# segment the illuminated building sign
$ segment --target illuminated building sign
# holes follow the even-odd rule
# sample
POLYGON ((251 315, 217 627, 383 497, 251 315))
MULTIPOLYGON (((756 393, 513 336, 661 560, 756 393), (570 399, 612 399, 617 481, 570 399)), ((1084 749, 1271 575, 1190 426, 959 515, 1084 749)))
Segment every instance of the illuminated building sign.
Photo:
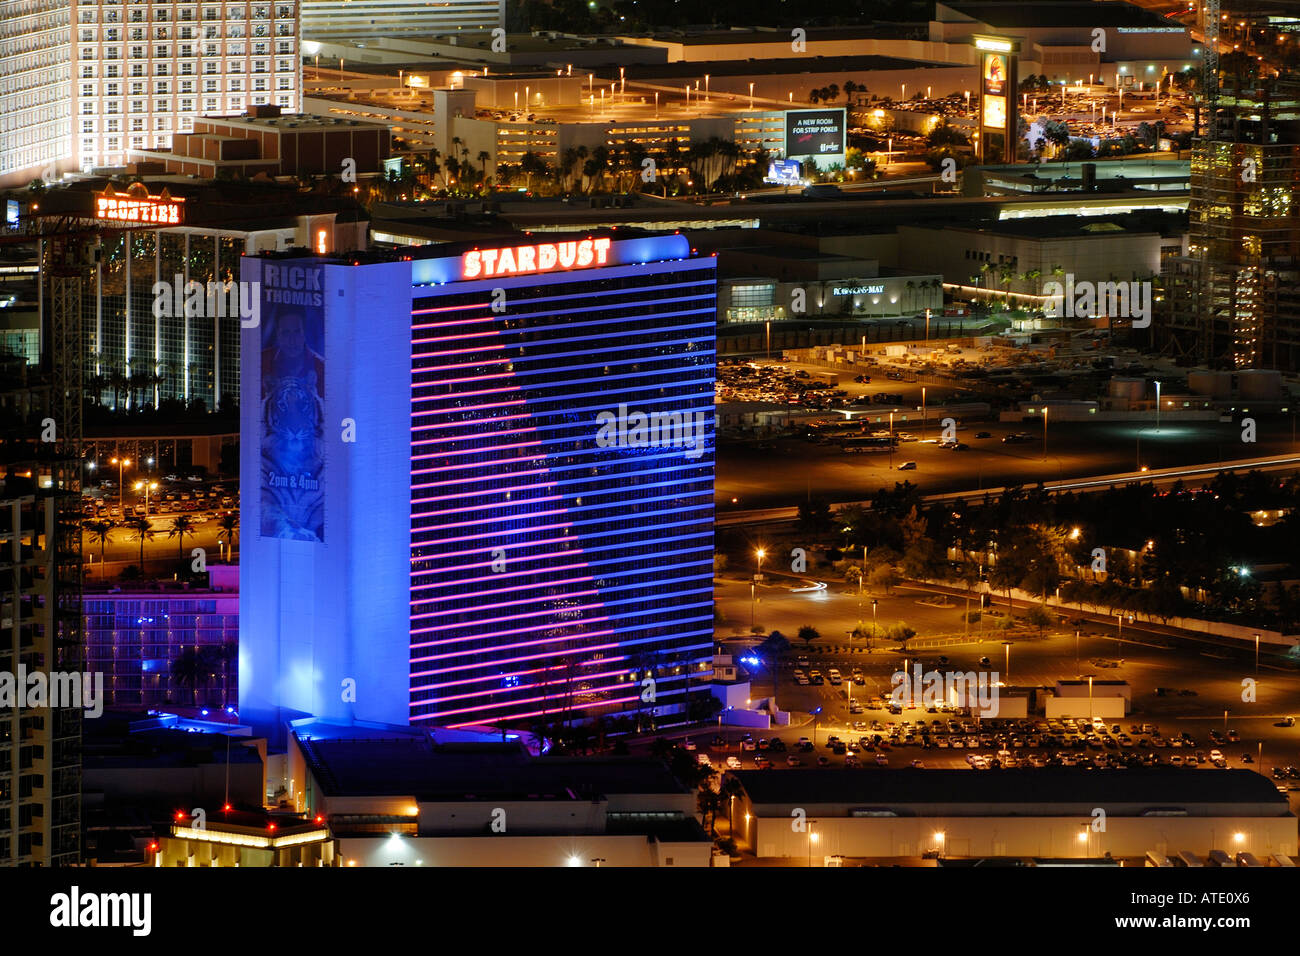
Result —
POLYGON ((862 286, 848 287, 832 287, 832 294, 837 296, 844 295, 877 294, 883 293, 885 288, 884 284, 871 284, 862 286))
POLYGON ((604 237, 577 241, 565 241, 471 251, 461 257, 461 279, 471 279, 537 273, 604 266, 608 264, 611 238, 604 237))
POLYGON ((94 194, 94 218, 116 222, 167 225, 179 225, 183 220, 183 199, 173 199, 165 188, 160 195, 150 195, 144 185, 137 182, 125 192, 118 192, 109 184, 102 193, 94 194))
POLYGON ((1014 163, 1016 159, 1016 133, 1018 124, 1016 90, 1020 43, 1015 38, 983 36, 974 36, 971 41, 979 52, 981 81, 979 86, 977 157, 983 163, 1014 163))

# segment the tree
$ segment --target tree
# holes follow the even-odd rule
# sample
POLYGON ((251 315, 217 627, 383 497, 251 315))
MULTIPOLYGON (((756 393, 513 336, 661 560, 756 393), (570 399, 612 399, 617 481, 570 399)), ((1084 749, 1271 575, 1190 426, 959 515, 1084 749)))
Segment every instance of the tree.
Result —
POLYGON ((829 502, 825 498, 817 497, 801 501, 798 507, 798 521, 802 530, 812 533, 827 531, 832 525, 829 502))
POLYGON ((239 525, 239 511, 233 510, 221 516, 217 523, 222 530, 222 535, 225 538, 231 553, 230 559, 233 563, 233 550, 235 546, 236 531, 239 525))
POLYGON ((144 562, 143 551, 145 542, 152 540, 156 535, 149 520, 143 516, 124 523, 123 527, 130 531, 130 539, 140 541, 139 563, 142 574, 144 569, 144 562))
POLYGON ((89 534, 92 544, 98 544, 101 552, 101 581, 105 574, 105 546, 111 539, 111 533, 117 525, 107 520, 96 520, 84 524, 83 529, 89 534))
POLYGON ((186 515, 179 515, 173 519, 167 530, 167 535, 169 539, 174 537, 178 538, 178 561, 183 562, 183 540, 186 535, 193 536, 196 527, 193 520, 186 515))
POLYGON ((797 637, 805 643, 805 646, 810 646, 812 642, 820 638, 820 634, 815 628, 810 625, 804 625, 797 631, 797 637))
POLYGON ((191 702, 196 705, 199 703, 199 691, 206 687, 211 675, 211 668, 208 660, 194 647, 187 647, 170 664, 170 675, 182 687, 189 686, 191 693, 191 702))

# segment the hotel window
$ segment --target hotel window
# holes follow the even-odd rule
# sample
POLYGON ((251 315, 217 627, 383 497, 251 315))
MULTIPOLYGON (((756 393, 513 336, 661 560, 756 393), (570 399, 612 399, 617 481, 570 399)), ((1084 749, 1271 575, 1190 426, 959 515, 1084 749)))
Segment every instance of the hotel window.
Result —
POLYGON ((184 94, 194 92, 193 80, 183 80, 180 85, 180 92, 184 94))
POLYGON ((252 46, 252 54, 256 56, 261 55, 265 55, 268 51, 268 45, 263 42, 261 43, 254 43, 252 46))
POLYGON ((131 136, 131 144, 133 148, 143 148, 144 142, 144 136, 131 136))
POLYGON ((133 64, 131 67, 131 76, 136 77, 144 76, 144 69, 143 64, 133 64))
POLYGON ((206 44, 204 48, 204 56, 217 56, 217 44, 206 44))
POLYGON ((292 53, 292 43, 288 41, 279 41, 277 44, 277 53, 292 53))
POLYGON ((181 100, 181 110, 185 112, 189 112, 193 111, 193 99, 186 98, 181 100))
POLYGON ((254 80, 253 90, 258 91, 265 91, 267 88, 267 81, 263 78, 258 78, 254 80))
POLYGON ((95 107, 93 102, 86 101, 88 102, 83 102, 81 111, 83 115, 93 115, 95 112, 95 107))
POLYGON ((168 99, 155 100, 155 105, 154 112, 168 112, 170 109, 170 103, 168 99))
POLYGON ((119 132, 119 120, 115 118, 113 119, 108 119, 106 127, 107 132, 114 133, 119 132))
POLYGON ((216 92, 218 89, 218 81, 215 79, 206 79, 204 85, 204 92, 216 92))
POLYGON ((93 65, 83 65, 81 75, 84 78, 93 78, 95 74, 95 69, 93 65))
POLYGON ((94 96, 95 94, 95 84, 91 83, 83 83, 81 87, 81 93, 83 97, 94 96))
POLYGON ((255 60, 253 63, 253 68, 252 72, 257 73, 266 73, 268 70, 268 61, 264 60, 255 60))
POLYGON ((119 137, 109 137, 107 140, 107 148, 110 150, 114 150, 119 148, 119 137))
POLYGON ((131 127, 132 131, 143 131, 143 119, 139 118, 133 118, 131 121, 131 127))
POLYGON ((155 75, 162 76, 168 75, 170 71, 170 63, 156 63, 155 75))
POLYGON ((156 81, 155 86, 155 94, 158 95, 168 94, 170 91, 170 86, 168 81, 162 80, 160 81, 156 81))
MULTIPOLYGON (((89 43, 94 42, 96 38, 94 29, 83 29, 79 31, 80 42, 89 43)), ((84 54, 86 51, 82 50, 84 54)))
POLYGON ((144 105, 142 100, 131 100, 131 113, 144 113, 144 105))
POLYGON ((284 90, 292 89, 291 82, 291 78, 287 77, 279 77, 277 81, 277 89, 284 90))
POLYGON ((120 48, 115 46, 105 47, 104 55, 105 59, 113 60, 116 59, 120 59, 120 48))
MULTIPOLYGON (((111 64, 106 67, 105 75, 108 77, 115 78, 120 75, 119 65, 111 64)), ((92 73, 85 75, 93 75, 93 71, 92 73)))
POLYGON ((291 106, 291 100, 289 95, 285 94, 286 95, 279 95, 277 98, 278 105, 285 107, 291 106))
POLYGON ((204 99, 204 111, 213 111, 217 109, 217 99, 214 97, 209 97, 204 99))
POLYGON ((82 133, 95 133, 95 121, 92 119, 82 120, 82 133))
POLYGON ((130 85, 131 89, 130 90, 133 95, 139 95, 144 93, 144 83, 140 81, 133 81, 130 85))
POLYGON ((111 96, 117 96, 119 93, 119 84, 115 82, 106 84, 106 95, 111 96))
POLYGON ((277 71, 282 72, 291 72, 293 69, 293 61, 289 59, 282 59, 277 61, 277 71))

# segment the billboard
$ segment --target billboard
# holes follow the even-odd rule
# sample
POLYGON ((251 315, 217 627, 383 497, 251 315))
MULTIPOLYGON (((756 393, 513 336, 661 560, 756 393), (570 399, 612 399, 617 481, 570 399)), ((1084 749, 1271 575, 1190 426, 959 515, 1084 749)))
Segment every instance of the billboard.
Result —
POLYGON ((770 163, 767 174, 764 178, 764 182, 786 185, 798 185, 802 183, 802 166, 797 160, 777 159, 770 163))
POLYGON ((324 542, 323 438, 325 393, 323 264, 266 264, 263 269, 261 296, 261 482, 261 537, 317 542, 324 542))
POLYGON ((844 109, 786 111, 785 148, 786 157, 845 154, 846 113, 844 109))

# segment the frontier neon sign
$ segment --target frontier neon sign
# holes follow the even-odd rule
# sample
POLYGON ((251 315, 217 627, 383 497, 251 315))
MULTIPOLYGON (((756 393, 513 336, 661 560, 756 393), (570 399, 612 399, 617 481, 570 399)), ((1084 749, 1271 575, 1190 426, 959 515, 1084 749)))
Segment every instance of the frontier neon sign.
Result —
POLYGON ((461 262, 461 279, 472 279, 597 267, 609 264, 610 238, 599 238, 477 250, 464 253, 461 262))
POLYGON ((183 199, 173 199, 165 188, 160 195, 152 196, 142 184, 136 183, 124 193, 119 193, 109 184, 102 193, 95 194, 94 218, 108 221, 171 225, 181 224, 182 219, 183 199))

